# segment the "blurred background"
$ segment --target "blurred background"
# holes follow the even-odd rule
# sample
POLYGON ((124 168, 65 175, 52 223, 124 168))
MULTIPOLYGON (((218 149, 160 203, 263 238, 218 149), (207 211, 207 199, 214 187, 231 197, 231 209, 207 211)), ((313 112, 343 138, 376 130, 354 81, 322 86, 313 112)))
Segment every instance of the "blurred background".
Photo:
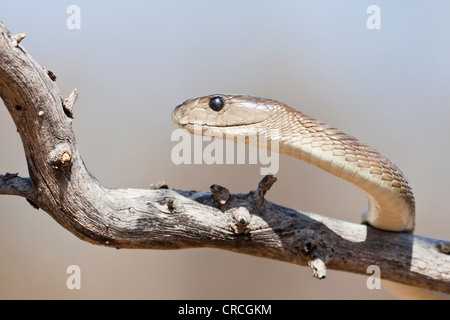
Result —
MULTIPOLYGON (((28 35, 20 44, 41 64, 56 74, 58 86, 65 97, 76 87, 80 95, 74 109, 74 129, 84 163, 97 179, 107 187, 147 188, 153 182, 165 180, 171 188, 207 191, 212 183, 221 184, 234 193, 254 190, 261 178, 259 165, 174 165, 169 157, 175 143, 169 139, 175 127, 170 118, 173 108, 186 99, 216 93, 246 94, 276 99, 355 136, 387 155, 405 172, 413 188, 417 204, 416 234, 449 240, 448 196, 450 192, 449 147, 450 85, 450 3, 446 1, 195 1, 136 1, 3 1, 0 7, 0 18, 14 34, 23 32, 28 35), (365 11, 374 3, 381 9, 381 29, 370 30, 365 23, 371 15, 365 11), (66 11, 71 4, 80 7, 80 29, 68 29, 67 21, 72 15, 66 11)), ((78 239, 41 210, 36 211, 22 197, 0 196, 0 299, 344 299, 396 299, 387 290, 367 290, 365 276, 329 270, 325 280, 314 279, 306 267, 214 249, 194 249, 167 251, 149 250, 119 250, 91 245, 78 239), (66 268, 73 263, 81 268, 81 290, 68 290, 66 268)), ((313 212, 357 223, 366 205, 366 197, 349 184, 295 159, 281 157, 277 182, 267 196, 270 201, 302 211, 313 212)), ((0 101, 0 172, 17 172, 22 176, 28 176, 21 140, 5 107, 0 101)))

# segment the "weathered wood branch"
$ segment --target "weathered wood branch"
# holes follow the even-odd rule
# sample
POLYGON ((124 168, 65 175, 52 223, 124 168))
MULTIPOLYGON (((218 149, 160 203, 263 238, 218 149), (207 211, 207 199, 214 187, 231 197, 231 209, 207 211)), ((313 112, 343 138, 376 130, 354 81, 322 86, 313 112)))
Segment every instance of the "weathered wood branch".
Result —
POLYGON ((441 249, 449 246, 443 241, 405 233, 384 232, 367 226, 350 223, 312 214, 303 213, 265 201, 264 196, 276 179, 270 176, 260 182, 257 189, 246 194, 231 194, 226 188, 215 185, 211 187, 212 193, 172 190, 163 184, 150 189, 110 189, 103 186, 88 172, 81 158, 74 133, 72 129, 73 111, 72 107, 77 97, 76 89, 66 100, 61 94, 54 81, 56 77, 32 59, 19 43, 25 35, 12 36, 4 24, 0 21, 0 95, 13 119, 23 143, 30 178, 22 178, 15 174, 0 175, 0 194, 17 195, 27 198, 34 206, 45 211, 62 226, 83 240, 99 245, 120 248, 176 249, 192 247, 211 247, 280 260, 301 265, 310 265, 316 278, 325 278, 326 268, 365 274, 369 265, 377 265, 381 270, 381 278, 414 286, 450 293, 450 255, 441 249))
POLYGON ((33 197, 33 190, 31 185, 31 181, 29 178, 25 178, 19 177, 17 173, 13 174, 7 172, 4 176, 0 174, 0 194, 13 195, 21 196, 29 199, 33 197))

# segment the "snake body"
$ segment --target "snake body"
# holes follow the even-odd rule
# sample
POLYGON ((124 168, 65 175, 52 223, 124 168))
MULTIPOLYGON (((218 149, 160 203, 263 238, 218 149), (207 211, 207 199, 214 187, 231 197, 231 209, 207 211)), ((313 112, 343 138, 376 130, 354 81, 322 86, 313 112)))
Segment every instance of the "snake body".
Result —
POLYGON ((414 228, 415 204, 413 193, 402 171, 384 155, 354 137, 302 113, 280 102, 274 100, 249 96, 220 94, 191 99, 176 107, 172 115, 173 122, 192 133, 248 142, 252 139, 238 139, 256 135, 269 141, 278 143, 280 153, 304 161, 351 183, 363 191, 368 197, 368 207, 362 216, 362 222, 382 230, 412 232, 414 228))

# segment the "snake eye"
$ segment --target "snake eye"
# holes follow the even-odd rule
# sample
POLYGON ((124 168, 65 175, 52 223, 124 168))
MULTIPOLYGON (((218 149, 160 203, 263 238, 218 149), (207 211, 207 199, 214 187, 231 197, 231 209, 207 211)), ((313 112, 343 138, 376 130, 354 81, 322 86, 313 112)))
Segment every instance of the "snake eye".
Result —
POLYGON ((216 111, 220 111, 224 106, 224 102, 223 98, 219 97, 214 97, 209 101, 209 105, 212 110, 216 111))

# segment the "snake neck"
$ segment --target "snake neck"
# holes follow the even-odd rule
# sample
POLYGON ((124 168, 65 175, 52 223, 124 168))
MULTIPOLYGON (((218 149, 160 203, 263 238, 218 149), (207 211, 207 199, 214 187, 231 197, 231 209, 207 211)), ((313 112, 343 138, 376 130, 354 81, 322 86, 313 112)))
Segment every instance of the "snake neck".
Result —
POLYGON ((412 191, 406 179, 400 169, 385 156, 357 139, 339 130, 305 115, 288 107, 288 111, 266 120, 262 127, 264 127, 264 134, 273 141, 278 140, 280 153, 299 159, 315 166, 351 183, 363 191, 368 196, 368 208, 363 214, 363 222, 379 229, 391 231, 414 231, 414 220, 415 204, 412 191))

